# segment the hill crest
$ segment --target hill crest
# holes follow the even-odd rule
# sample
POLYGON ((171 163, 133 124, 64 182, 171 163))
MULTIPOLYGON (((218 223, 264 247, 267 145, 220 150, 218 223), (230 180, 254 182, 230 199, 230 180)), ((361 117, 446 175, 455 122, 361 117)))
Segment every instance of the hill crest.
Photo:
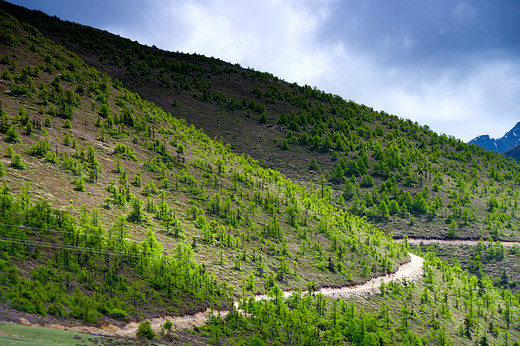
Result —
POLYGON ((504 153, 511 149, 520 144, 520 121, 516 125, 503 136, 497 139, 492 138, 488 135, 482 135, 475 138, 468 142, 468 144, 475 144, 480 146, 488 150, 492 151, 496 151, 500 153, 504 153))

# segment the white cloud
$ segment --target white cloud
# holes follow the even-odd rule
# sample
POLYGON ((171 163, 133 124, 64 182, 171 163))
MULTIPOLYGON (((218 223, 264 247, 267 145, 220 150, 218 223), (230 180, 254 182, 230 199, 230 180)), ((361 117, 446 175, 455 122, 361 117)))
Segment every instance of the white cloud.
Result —
MULTIPOLYGON (((356 101, 404 118, 409 118, 423 125, 429 125, 433 130, 455 136, 467 141, 480 134, 489 134, 493 137, 500 137, 520 120, 520 64, 506 60, 493 61, 481 60, 459 69, 432 70, 427 68, 416 70, 401 68, 387 69, 372 59, 362 59, 355 55, 345 55, 339 60, 348 60, 357 72, 352 73, 352 69, 334 77, 322 80, 329 89, 356 101), (340 83, 340 81, 349 80, 350 87, 340 83)), ((330 69, 336 69, 341 62, 336 60, 336 66, 330 69)))
POLYGON ((401 36, 386 36, 383 44, 385 47, 392 48, 397 47, 406 51, 410 50, 416 43, 416 41, 412 36, 408 35, 405 35, 401 36))
POLYGON ((243 1, 239 0, 228 1, 216 0, 202 1, 174 2, 164 1, 149 1, 148 29, 143 32, 125 32, 118 28, 108 28, 121 34, 136 38, 138 41, 174 51, 193 52, 216 57, 232 63, 239 63, 243 66, 270 72, 289 81, 296 81, 300 83, 311 83, 324 73, 329 63, 329 57, 334 47, 323 47, 316 39, 317 32, 329 15, 329 1, 300 1, 262 0, 243 1))
MULTIPOLYGON (((158 1, 150 0, 143 14, 148 19, 145 26, 136 25, 133 32, 126 32, 119 28, 107 28, 147 44, 154 44, 164 49, 176 51, 195 52, 271 73, 290 82, 308 84, 398 116, 415 120, 424 125, 430 125, 433 130, 453 135, 466 141, 485 132, 499 138, 516 123, 520 114, 520 104, 517 96, 520 92, 520 63, 504 60, 491 60, 487 57, 477 57, 461 66, 450 67, 446 65, 435 71, 430 65, 413 66, 402 63, 391 65, 380 56, 367 52, 352 49, 353 45, 346 41, 324 42, 318 38, 324 37, 323 28, 332 15, 332 2, 313 0, 304 1, 260 0, 243 1, 197 0, 184 2, 158 1)), ((414 48, 418 39, 410 35, 387 36, 383 43, 390 49, 410 50, 414 48)), ((452 15, 462 19, 473 19, 476 15, 476 9, 464 2, 458 4, 452 15)))
POLYGON ((453 11, 453 16, 458 19, 463 20, 471 20, 475 18, 477 14, 476 8, 471 4, 467 2, 462 2, 457 5, 453 11))

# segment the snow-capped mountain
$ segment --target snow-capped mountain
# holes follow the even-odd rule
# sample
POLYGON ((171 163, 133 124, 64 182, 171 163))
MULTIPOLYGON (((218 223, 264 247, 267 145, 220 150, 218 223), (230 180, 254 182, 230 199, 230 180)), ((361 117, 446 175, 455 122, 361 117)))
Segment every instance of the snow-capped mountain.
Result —
POLYGON ((505 152, 515 147, 520 144, 520 121, 515 126, 502 137, 497 139, 492 138, 488 135, 482 135, 475 138, 468 142, 468 144, 476 144, 488 150, 493 151, 497 151, 501 153, 505 152))

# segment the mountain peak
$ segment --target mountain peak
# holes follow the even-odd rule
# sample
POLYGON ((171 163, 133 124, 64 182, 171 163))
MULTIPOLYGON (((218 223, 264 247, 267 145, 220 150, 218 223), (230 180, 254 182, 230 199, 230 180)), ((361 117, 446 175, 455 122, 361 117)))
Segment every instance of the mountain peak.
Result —
POLYGON ((517 122, 515 126, 510 130, 502 137, 498 139, 492 138, 488 135, 481 135, 474 138, 467 144, 475 144, 480 146, 488 150, 492 151, 496 151, 502 153, 507 151, 511 149, 520 144, 520 122, 517 122))

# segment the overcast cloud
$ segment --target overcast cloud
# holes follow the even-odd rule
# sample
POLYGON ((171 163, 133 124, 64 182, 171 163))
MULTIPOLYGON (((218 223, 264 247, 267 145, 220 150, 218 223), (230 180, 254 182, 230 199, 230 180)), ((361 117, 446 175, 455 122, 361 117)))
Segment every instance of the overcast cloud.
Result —
POLYGON ((82 0, 65 2, 58 0, 19 0, 13 2, 66 19, 101 28, 146 44, 169 50, 203 54, 271 73, 290 82, 315 86, 324 91, 430 126, 433 130, 455 136, 465 141, 483 133, 499 138, 520 120, 520 15, 520 1, 445 1, 415 0, 390 1, 250 0, 203 0, 181 1, 155 0, 82 0))

